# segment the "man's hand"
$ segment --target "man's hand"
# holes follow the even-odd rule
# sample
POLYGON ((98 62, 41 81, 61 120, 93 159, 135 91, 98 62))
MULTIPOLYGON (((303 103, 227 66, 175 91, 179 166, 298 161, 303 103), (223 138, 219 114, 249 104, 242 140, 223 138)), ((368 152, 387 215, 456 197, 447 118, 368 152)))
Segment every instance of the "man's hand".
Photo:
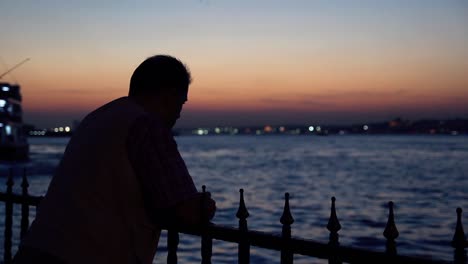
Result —
POLYGON ((183 202, 176 206, 175 211, 176 216, 178 224, 193 225, 199 225, 209 221, 214 217, 216 209, 216 205, 215 201, 211 198, 211 194, 208 192, 204 193, 198 193, 190 199, 183 202))

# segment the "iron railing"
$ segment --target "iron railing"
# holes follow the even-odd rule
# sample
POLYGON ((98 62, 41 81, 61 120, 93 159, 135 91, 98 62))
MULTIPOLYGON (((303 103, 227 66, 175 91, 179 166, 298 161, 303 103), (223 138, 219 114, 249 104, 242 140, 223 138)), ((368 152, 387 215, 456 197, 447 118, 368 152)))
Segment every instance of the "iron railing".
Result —
MULTIPOLYGON (((281 264, 293 263, 293 254, 298 254, 328 260, 328 263, 336 264, 341 263, 449 263, 464 264, 468 263, 465 249, 468 245, 461 221, 462 208, 457 208, 457 219, 455 232, 451 244, 454 249, 454 262, 448 262, 423 258, 398 255, 395 241, 399 234, 395 224, 393 209, 393 203, 389 201, 389 212, 387 224, 383 233, 386 240, 386 252, 378 252, 340 245, 338 232, 341 228, 335 209, 335 197, 331 198, 331 212, 327 227, 330 233, 328 243, 323 243, 291 236, 291 226, 294 221, 289 206, 289 194, 285 193, 285 204, 280 221, 282 225, 282 231, 280 235, 252 230, 248 230, 247 219, 249 215, 244 200, 243 190, 241 188, 239 207, 236 216, 239 220, 238 228, 214 224, 205 219, 204 224, 196 227, 168 226, 164 228, 168 231, 167 244, 167 263, 172 264, 177 263, 177 250, 179 242, 179 233, 193 235, 201 237, 201 264, 211 263, 212 253, 212 239, 230 242, 238 244, 238 263, 245 264, 250 263, 250 246, 273 250, 281 252, 281 264)), ((5 203, 4 257, 3 263, 10 264, 12 260, 12 240, 13 204, 21 204, 21 215, 20 238, 26 234, 29 224, 29 206, 37 207, 43 197, 28 195, 28 189, 29 185, 24 171, 21 184, 22 190, 21 196, 12 192, 14 183, 11 170, 6 184, 7 186, 6 193, 0 192, 0 201, 5 203)), ((204 185, 202 193, 206 193, 204 185)))

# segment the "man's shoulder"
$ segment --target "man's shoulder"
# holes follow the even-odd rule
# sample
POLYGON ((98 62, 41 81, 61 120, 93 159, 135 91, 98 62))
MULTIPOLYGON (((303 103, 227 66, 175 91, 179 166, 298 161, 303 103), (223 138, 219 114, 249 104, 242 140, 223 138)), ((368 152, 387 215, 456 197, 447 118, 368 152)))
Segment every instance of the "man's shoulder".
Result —
POLYGON ((145 114, 144 109, 140 106, 127 97, 120 97, 103 105, 89 113, 84 119, 83 121, 100 117, 111 119, 124 119, 125 116, 128 116, 132 118, 140 116, 145 114), (109 118, 113 116, 115 118, 109 118))
POLYGON ((90 113, 89 115, 93 115, 94 114, 111 110, 119 110, 127 112, 132 109, 137 112, 143 113, 145 111, 139 105, 134 102, 128 97, 124 96, 126 97, 121 97, 111 101, 101 106, 90 113))
POLYGON ((147 114, 142 108, 127 97, 121 97, 103 105, 91 112, 80 122, 77 132, 92 130, 98 130, 102 131, 107 130, 120 130, 131 127, 135 120, 147 114))

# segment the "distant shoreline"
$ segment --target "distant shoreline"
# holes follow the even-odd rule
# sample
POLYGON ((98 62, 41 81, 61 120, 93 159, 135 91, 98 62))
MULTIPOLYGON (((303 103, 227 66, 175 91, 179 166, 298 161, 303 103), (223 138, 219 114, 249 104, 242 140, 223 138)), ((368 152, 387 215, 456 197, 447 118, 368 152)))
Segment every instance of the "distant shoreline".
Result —
MULTIPOLYGON (((387 135, 468 135, 468 119, 434 120, 423 120, 413 121, 397 118, 390 121, 375 123, 368 123, 349 125, 323 125, 319 124, 301 125, 289 125, 235 126, 202 127, 182 128, 175 127, 173 130, 174 135, 197 135, 201 136, 212 135, 315 135, 319 136, 336 135, 374 135, 378 134, 387 135)), ((30 136, 68 137, 72 135, 74 130, 67 126, 48 129, 39 129, 29 126, 25 132, 30 136)), ((73 127, 78 127, 78 123, 73 127)))
MULTIPOLYGON (((399 134, 397 133, 393 134, 389 133, 387 134, 381 133, 383 134, 376 134, 369 133, 365 134, 330 134, 326 136, 336 137, 359 136, 403 136, 401 137, 408 136, 412 136, 416 137, 421 136, 446 137, 467 137, 468 133, 464 134, 459 134, 455 135, 449 134, 427 134, 429 133, 424 134, 420 133, 421 134, 399 134)), ((210 134, 206 135, 186 134, 179 134, 175 137, 216 137, 225 136, 229 137, 233 136, 252 137, 266 136, 267 137, 297 136, 318 137, 323 137, 318 135, 302 134, 297 135, 291 134, 265 134, 261 135, 249 134, 238 134, 234 135, 226 134, 210 134)), ((46 135, 42 136, 28 136, 28 138, 71 138, 72 135, 62 135, 58 136, 50 135, 46 135)))

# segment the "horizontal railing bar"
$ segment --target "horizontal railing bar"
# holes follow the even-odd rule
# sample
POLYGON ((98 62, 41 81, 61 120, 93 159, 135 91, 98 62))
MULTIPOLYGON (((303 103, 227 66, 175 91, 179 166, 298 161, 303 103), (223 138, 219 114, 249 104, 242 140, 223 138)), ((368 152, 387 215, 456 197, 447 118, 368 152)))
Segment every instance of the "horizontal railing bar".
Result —
POLYGON ((0 200, 1 202, 5 202, 8 200, 12 201, 15 204, 21 204, 26 203, 32 206, 38 206, 40 202, 43 198, 42 196, 26 196, 15 194, 8 194, 1 192, 0 193, 0 200))
MULTIPOLYGON (((427 259, 417 257, 401 256, 400 255, 392 256, 385 253, 343 246, 333 247, 326 244, 310 240, 292 237, 289 241, 290 248, 294 254, 298 254, 323 259, 328 259, 337 255, 343 262, 350 263, 361 263, 365 262, 384 263, 407 263, 411 264, 428 263, 452 263, 443 261, 427 259)), ((178 226, 174 229, 181 233, 198 236, 208 235, 214 239, 230 242, 238 243, 247 236, 250 245, 271 250, 281 251, 282 239, 282 235, 258 231, 248 230, 246 234, 242 234, 238 228, 210 223, 212 224, 205 226, 204 231, 199 227, 184 227, 178 226)), ((21 204, 25 203, 32 206, 38 206, 44 196, 25 196, 12 193, 10 194, 0 192, 0 202, 12 201, 15 204, 21 204)))
MULTIPOLYGON (((294 238, 290 239, 290 249, 296 254, 304 255, 322 259, 328 259, 333 256, 338 256, 343 262, 352 263, 364 263, 368 261, 376 263, 412 263, 416 264, 423 263, 450 263, 450 262, 405 256, 391 256, 383 252, 378 252, 342 246, 335 248, 331 247, 327 244, 322 243, 309 240, 294 238)), ((279 251, 281 250, 282 239, 281 236, 270 233, 249 230, 247 233, 248 240, 251 245, 267 249, 279 251)), ((241 240, 241 235, 238 228, 214 224, 210 224, 206 229, 206 233, 214 239, 237 243, 241 240)), ((181 233, 198 236, 202 235, 201 229, 194 227, 178 227, 175 229, 181 233)))

